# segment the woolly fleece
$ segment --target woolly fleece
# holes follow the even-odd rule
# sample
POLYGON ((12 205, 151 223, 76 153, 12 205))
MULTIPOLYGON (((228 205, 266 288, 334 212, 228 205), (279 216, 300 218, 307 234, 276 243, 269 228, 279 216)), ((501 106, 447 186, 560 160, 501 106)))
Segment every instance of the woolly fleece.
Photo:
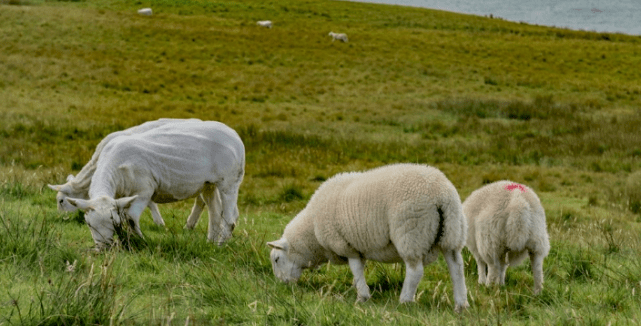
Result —
POLYGON ((304 268, 314 267, 328 261, 337 264, 349 263, 355 279, 359 302, 369 299, 369 292, 363 273, 365 259, 389 263, 404 261, 407 267, 406 277, 401 295, 400 302, 413 301, 417 286, 423 274, 423 264, 428 264, 436 260, 439 249, 446 258, 454 286, 454 294, 457 311, 468 306, 463 271, 463 263, 460 252, 465 242, 467 226, 463 216, 460 198, 455 188, 442 172, 435 168, 416 164, 397 164, 381 167, 365 172, 342 173, 330 178, 319 187, 306 206, 286 227, 282 238, 268 244, 273 248, 271 256, 275 275, 284 281, 296 281, 304 268))
POLYGON ((505 285, 505 276, 507 267, 517 265, 529 255, 532 264, 535 295, 541 291, 543 282, 543 273, 542 269, 543 259, 548 255, 550 247, 546 224, 545 212, 537 195, 531 188, 508 180, 504 180, 487 185, 473 192, 463 203, 463 210, 468 222, 468 236, 466 245, 475 258, 478 267, 479 283, 489 285, 493 283, 505 285))

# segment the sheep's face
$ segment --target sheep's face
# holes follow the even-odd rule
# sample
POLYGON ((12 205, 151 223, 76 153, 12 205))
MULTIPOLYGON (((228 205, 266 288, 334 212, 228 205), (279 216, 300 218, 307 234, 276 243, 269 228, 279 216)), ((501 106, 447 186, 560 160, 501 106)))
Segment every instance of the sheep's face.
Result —
POLYGON ((85 213, 85 221, 91 232, 95 244, 98 249, 102 249, 111 246, 113 242, 113 238, 116 228, 120 226, 120 224, 115 222, 116 219, 121 220, 115 208, 111 209, 90 210, 85 213))
POLYGON ((104 196, 91 200, 87 200, 68 198, 68 203, 85 212, 85 220, 91 232, 94 241, 98 249, 103 249, 112 245, 114 235, 117 229, 122 226, 123 217, 121 217, 121 213, 124 209, 129 206, 135 197, 130 197, 116 200, 109 197, 104 196))
MULTIPOLYGON (((57 205, 59 211, 73 212, 77 210, 78 208, 68 202, 67 198, 80 198, 85 199, 87 193, 85 192, 74 191, 74 188, 68 183, 61 185, 48 185, 52 190, 57 191, 56 199, 57 205)), ((74 178, 68 178, 68 182, 74 178)))
POLYGON ((272 249, 270 254, 270 258, 275 276, 285 283, 296 282, 300 277, 302 273, 303 265, 297 263, 296 255, 291 255, 289 252, 289 245, 286 239, 282 239, 275 241, 267 243, 272 249))
POLYGON ((78 208, 72 205, 67 201, 67 197, 68 197, 65 193, 61 192, 58 192, 56 196, 57 206, 59 211, 73 212, 77 210, 78 208))

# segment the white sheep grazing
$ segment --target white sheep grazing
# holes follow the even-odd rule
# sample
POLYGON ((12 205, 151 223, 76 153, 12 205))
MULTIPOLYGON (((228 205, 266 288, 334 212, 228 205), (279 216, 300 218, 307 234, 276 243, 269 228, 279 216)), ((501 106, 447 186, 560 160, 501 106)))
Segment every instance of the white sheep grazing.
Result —
MULTIPOLYGON (((74 212, 78 209, 66 201, 68 197, 72 198, 89 199, 89 189, 93 175, 96 169, 97 162, 103 149, 110 141, 119 136, 140 133, 171 123, 190 121, 201 121, 198 119, 161 119, 153 121, 149 121, 137 126, 132 127, 121 131, 114 132, 106 136, 97 146, 90 160, 81 170, 76 177, 69 175, 65 184, 59 185, 47 185, 53 190, 58 192, 56 198, 58 209, 60 211, 74 212)), ((155 224, 163 226, 165 225, 157 206, 154 202, 150 202, 148 206, 155 224)))
MULTIPOLYGON (((222 123, 211 121, 186 121, 181 123, 167 124, 142 133, 117 137, 106 144, 98 160, 89 191, 90 200, 67 198, 69 203, 86 212, 85 219, 98 249, 111 245, 115 231, 127 221, 141 237, 139 220, 142 212, 149 202, 166 203, 178 201, 197 196, 208 206, 209 218, 208 240, 221 244, 230 237, 238 215, 237 200, 239 187, 244 175, 245 153, 243 142, 235 131, 222 123)), ((197 200, 188 219, 186 227, 194 227, 203 209, 197 200)))
POLYGON ((268 28, 272 28, 272 22, 268 20, 264 21, 258 21, 257 24, 259 26, 268 28))
POLYGON ((463 210, 468 222, 468 231, 467 246, 475 258, 478 268, 478 283, 489 285, 493 283, 504 285, 507 266, 517 265, 529 255, 532 267, 534 282, 534 294, 541 292, 543 281, 543 260, 548 255, 550 247, 546 224, 545 212, 538 197, 532 189, 523 185, 509 181, 500 181, 485 186, 473 192, 463 203, 463 210))
POLYGON ((437 260, 439 250, 445 257, 453 284, 456 312, 468 306, 461 251, 465 243, 467 225, 462 210, 460 198, 455 188, 442 172, 435 168, 416 164, 397 164, 377 168, 366 172, 343 173, 330 178, 319 187, 306 206, 286 227, 281 239, 267 243, 272 249, 270 256, 275 275, 284 282, 297 281, 305 268, 312 268, 329 261, 333 264, 348 264, 353 274, 359 302, 366 300, 371 296, 364 275, 365 262, 369 259, 386 263, 405 262, 406 274, 400 297, 400 303, 413 301, 419 283, 423 275, 423 266, 437 260))
POLYGON ((346 34, 344 33, 339 33, 329 32, 329 34, 327 34, 333 38, 332 41, 333 43, 335 40, 339 40, 342 41, 346 43, 348 42, 348 38, 346 34))
POLYGON ((137 14, 150 16, 152 15, 152 9, 150 8, 143 8, 136 11, 139 13, 137 14))

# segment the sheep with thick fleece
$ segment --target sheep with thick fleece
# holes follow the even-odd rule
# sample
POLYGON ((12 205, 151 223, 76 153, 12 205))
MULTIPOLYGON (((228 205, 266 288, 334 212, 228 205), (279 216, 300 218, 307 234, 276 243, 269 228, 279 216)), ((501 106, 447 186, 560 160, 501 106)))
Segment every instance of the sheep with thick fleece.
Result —
MULTIPOLYGON (((89 199, 89 189, 93 175, 96 169, 97 162, 104 147, 112 140, 119 136, 141 133, 171 123, 190 121, 202 121, 198 119, 160 119, 153 121, 149 121, 137 126, 111 133, 104 138, 97 146, 90 160, 80 171, 77 176, 69 175, 65 184, 59 185, 47 185, 53 190, 58 192, 56 198, 57 205, 59 211, 75 212, 78 209, 76 207, 68 203, 67 198, 72 198, 89 199)), ((154 222, 158 225, 164 226, 165 224, 156 204, 152 200, 148 205, 154 222)))
POLYGON ((270 256, 275 275, 284 282, 298 281, 303 269, 318 266, 328 261, 334 264, 348 264, 353 275, 359 301, 366 301, 371 296, 364 275, 365 262, 369 259, 386 263, 405 262, 406 274, 400 297, 400 303, 413 301, 416 291, 423 274, 423 266, 437 260, 439 250, 444 254, 453 284, 455 308, 458 312, 468 306, 461 251, 465 243, 467 228, 459 196, 455 188, 442 172, 435 168, 416 164, 396 164, 377 168, 366 172, 343 173, 330 178, 319 187, 306 206, 286 227, 281 239, 267 243, 272 249, 270 256))
POLYGON ((344 33, 335 33, 330 31, 328 35, 332 37, 332 42, 338 40, 342 41, 346 43, 348 42, 348 38, 346 34, 344 33))
POLYGON ((534 281, 534 293, 538 294, 542 289, 543 279, 543 260, 548 255, 550 247, 546 224, 545 212, 538 197, 532 189, 524 185, 505 180, 492 183, 474 191, 463 203, 463 211, 467 219, 468 231, 467 246, 475 258, 478 268, 478 283, 489 285, 495 282, 504 286, 507 267, 517 265, 529 255, 531 262, 534 281))
MULTIPOLYGON (((238 191, 244 175, 245 153, 243 142, 234 130, 219 122, 195 120, 169 124, 141 133, 116 137, 105 146, 96 164, 89 191, 90 200, 67 198, 69 203, 86 212, 85 219, 98 249, 111 245, 114 233, 127 222, 142 237, 139 221, 142 212, 149 202, 166 203, 178 201, 197 196, 207 205, 209 214, 208 240, 221 244, 230 237, 239 214, 237 206, 238 191)), ((187 221, 187 227, 195 225, 204 207, 197 201, 187 221)))

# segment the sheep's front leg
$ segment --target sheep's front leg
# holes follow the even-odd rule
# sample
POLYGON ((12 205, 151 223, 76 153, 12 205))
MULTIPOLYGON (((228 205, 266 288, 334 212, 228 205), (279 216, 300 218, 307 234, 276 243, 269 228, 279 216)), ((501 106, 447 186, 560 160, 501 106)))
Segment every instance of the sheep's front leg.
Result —
POLYGON ((357 258, 348 258, 348 263, 351 271, 354 277, 354 284, 357 290, 357 302, 363 302, 367 301, 370 297, 370 292, 364 276, 365 259, 359 257, 357 258))
POLYGON ((203 201, 202 195, 198 195, 195 199, 194 205, 188 218, 185 227, 187 229, 193 229, 198 221, 203 210, 204 210, 205 204, 204 199, 203 201))
POLYGON ((460 251, 450 250, 443 253, 445 258, 453 285, 454 298, 455 304, 455 311, 459 312, 469 307, 469 304, 467 300, 467 292, 464 274, 464 263, 460 251))
POLYGON ((161 226, 165 226, 165 223, 159 211, 157 204, 152 201, 149 201, 148 206, 150 210, 153 220, 155 224, 161 226))
POLYGON ((536 253, 530 252, 531 265, 532 267, 534 282, 534 289, 533 291, 535 295, 539 294, 542 289, 543 285, 543 255, 538 254, 536 253))
POLYGON ((139 236, 144 238, 143 234, 142 234, 139 221, 143 211, 147 207, 150 200, 143 196, 139 195, 139 196, 130 206, 127 211, 127 217, 133 221, 134 230, 139 236))
POLYGON ((400 303, 413 302, 416 291, 419 283, 423 275, 423 262, 420 260, 413 261, 405 260, 406 268, 406 274, 401 293, 400 298, 400 303))

